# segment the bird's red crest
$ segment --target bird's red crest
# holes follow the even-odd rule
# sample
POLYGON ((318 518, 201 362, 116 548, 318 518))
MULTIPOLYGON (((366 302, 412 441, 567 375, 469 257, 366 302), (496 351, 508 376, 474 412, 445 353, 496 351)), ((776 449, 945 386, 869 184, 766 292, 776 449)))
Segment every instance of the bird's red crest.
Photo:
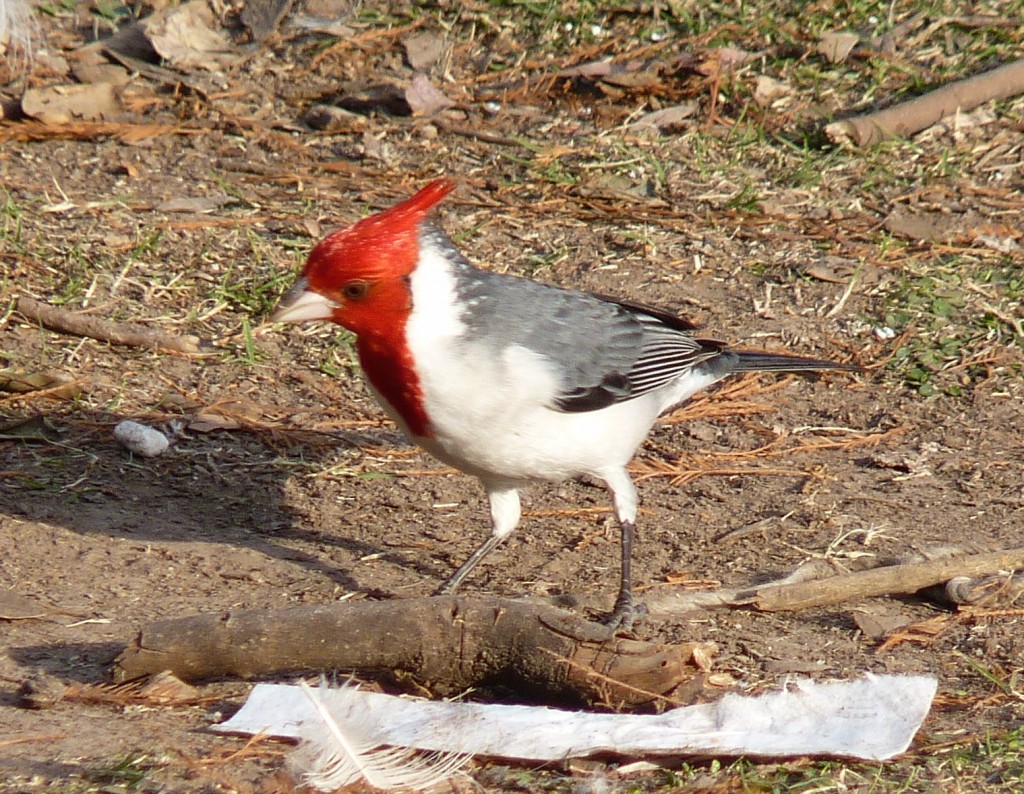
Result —
POLYGON ((420 254, 420 226, 437 204, 457 186, 451 179, 440 179, 429 184, 407 200, 362 220, 350 227, 334 232, 317 245, 310 254, 303 272, 306 288, 331 300, 337 306, 331 319, 357 334, 360 361, 371 383, 404 420, 412 434, 423 437, 430 436, 429 421, 423 404, 419 380, 405 336, 405 325, 412 308, 412 297, 406 277, 416 268, 420 254), (346 295, 346 286, 358 285, 361 290, 357 298, 346 295))
POLYGON ((407 275, 414 269, 418 256, 418 226, 442 199, 455 189, 456 183, 450 179, 439 179, 429 184, 407 200, 366 218, 351 226, 333 233, 318 244, 310 254, 304 273, 313 289, 336 285, 350 278, 376 278, 407 275))

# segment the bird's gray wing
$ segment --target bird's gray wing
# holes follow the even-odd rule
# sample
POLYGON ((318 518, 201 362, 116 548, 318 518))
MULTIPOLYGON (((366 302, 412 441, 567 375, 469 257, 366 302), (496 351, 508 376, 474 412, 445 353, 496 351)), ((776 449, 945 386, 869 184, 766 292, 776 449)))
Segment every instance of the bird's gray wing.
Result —
POLYGON ((641 396, 668 383, 689 368, 720 353, 721 344, 699 340, 692 333, 694 326, 687 321, 635 304, 622 303, 512 277, 476 271, 461 285, 460 297, 467 308, 463 319, 474 338, 500 339, 503 344, 519 344, 551 361, 559 374, 560 388, 553 406, 564 412, 592 411, 641 396))

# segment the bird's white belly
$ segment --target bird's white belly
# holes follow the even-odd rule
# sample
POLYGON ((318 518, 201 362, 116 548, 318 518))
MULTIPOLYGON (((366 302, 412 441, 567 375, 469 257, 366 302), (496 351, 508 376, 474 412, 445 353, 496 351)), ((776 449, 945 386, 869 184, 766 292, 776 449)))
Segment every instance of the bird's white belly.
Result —
POLYGON ((543 357, 519 346, 507 346, 499 355, 482 345, 459 345, 457 355, 445 355, 443 364, 437 360, 446 352, 443 344, 428 351, 434 361, 417 361, 432 437, 415 441, 442 461, 484 479, 518 481, 540 479, 556 481, 584 473, 601 477, 608 471, 625 467, 663 409, 710 383, 708 377, 683 388, 676 385, 594 411, 564 412, 552 407, 560 386, 553 368, 543 357))
POLYGON ((415 439, 438 458, 458 468, 486 479, 503 479, 517 481, 540 479, 557 481, 579 474, 601 476, 609 469, 620 468, 628 462, 647 433, 658 412, 651 410, 638 411, 638 405, 618 404, 596 411, 581 413, 563 413, 541 406, 512 408, 500 405, 481 422, 465 420, 455 412, 446 417, 442 414, 431 425, 433 439, 415 439))

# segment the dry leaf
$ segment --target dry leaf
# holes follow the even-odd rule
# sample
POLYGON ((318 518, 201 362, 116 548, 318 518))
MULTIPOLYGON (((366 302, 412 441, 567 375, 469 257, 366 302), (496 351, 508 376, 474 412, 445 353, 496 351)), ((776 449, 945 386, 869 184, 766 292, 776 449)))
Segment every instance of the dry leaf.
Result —
POLYGON ((832 31, 823 34, 816 45, 816 51, 832 63, 843 63, 859 41, 859 36, 853 33, 832 31))
POLYGON ((303 6, 306 13, 325 19, 340 21, 351 17, 360 4, 357 0, 306 0, 303 6))
POLYGON ((730 69, 734 69, 756 60, 764 55, 764 51, 752 52, 734 47, 725 46, 720 47, 715 50, 718 59, 718 63, 721 68, 730 69))
POLYGON ((206 412, 199 412, 188 424, 188 430, 201 433, 204 433, 223 430, 234 430, 242 426, 239 421, 233 418, 206 412))
POLYGON ((184 212, 201 214, 214 212, 222 207, 236 200, 227 196, 206 196, 204 197, 181 197, 170 199, 156 206, 156 211, 169 212, 184 212))
POLYGON ((17 620, 38 619, 46 616, 52 611, 10 590, 0 590, 0 620, 12 621, 17 620))
MULTIPOLYGON (((72 378, 62 373, 42 371, 31 372, 20 369, 10 368, 0 370, 0 391, 5 391, 17 393, 27 393, 50 388, 72 382, 72 378)), ((2 423, 0 430, 12 426, 2 423)))
POLYGON ((776 79, 765 75, 761 75, 757 77, 753 96, 756 103, 761 107, 769 107, 779 100, 788 96, 794 93, 792 87, 782 81, 776 79))
POLYGON ((974 238, 975 242, 979 243, 985 247, 1003 254, 1011 254, 1021 250, 1021 246, 1013 237, 1009 236, 1002 237, 986 234, 977 234, 974 238))
POLYGON ((239 17, 249 30, 254 40, 261 42, 265 40, 276 31, 284 17, 288 12, 292 4, 292 0, 245 0, 244 6, 239 17))
POLYGON ((152 676, 142 685, 138 689, 136 695, 146 702, 159 705, 169 705, 193 703, 199 700, 201 696, 198 689, 186 683, 169 671, 163 671, 152 676))
POLYGON ((105 52, 112 52, 149 63, 156 63, 159 59, 159 54, 155 51, 147 32, 147 26, 157 20, 164 12, 158 12, 143 21, 125 25, 112 35, 102 40, 85 45, 75 51, 74 58, 76 62, 96 65, 110 62, 105 52))
POLYGON ((648 87, 658 83, 664 64, 658 61, 633 60, 625 63, 614 62, 608 59, 582 64, 565 69, 557 73, 557 77, 570 78, 582 78, 624 88, 648 87))
POLYGON ((682 122, 693 115, 696 110, 696 102, 686 102, 681 104, 648 113, 629 125, 631 129, 639 130, 644 129, 657 129, 663 132, 669 132, 677 130, 683 126, 682 122))
POLYGON ((319 104, 310 107, 303 116, 302 120, 313 129, 333 132, 344 131, 350 132, 364 130, 367 122, 364 116, 334 105, 319 104))
POLYGON ((108 118, 120 111, 120 103, 114 86, 109 83, 97 83, 87 85, 57 86, 27 90, 22 100, 22 110, 29 116, 48 125, 60 125, 82 120, 91 121, 108 118))
POLYGON ((847 283, 857 270, 858 264, 855 260, 847 260, 837 257, 829 257, 824 261, 811 264, 802 269, 802 274, 820 281, 831 283, 847 283))
POLYGON ((197 432, 208 432, 216 430, 234 430, 246 424, 258 424, 266 418, 266 412, 262 406, 252 401, 244 399, 225 400, 205 407, 195 414, 188 425, 188 429, 197 432))
POLYGON ((52 443, 56 443, 61 440, 59 431, 52 427, 42 415, 34 415, 26 418, 22 418, 0 423, 0 439, 17 439, 23 441, 34 441, 52 443))
POLYGON ((411 85, 405 90, 405 98, 414 116, 429 116, 448 108, 454 106, 455 102, 433 86, 425 75, 419 74, 413 78, 411 85))
POLYGON ((96 64, 76 63, 72 69, 75 78, 81 83, 106 83, 120 87, 130 82, 131 76, 125 68, 117 64, 108 63, 96 64))
POLYGON ((626 67, 613 63, 610 58, 583 64, 564 69, 557 73, 557 77, 584 77, 596 79, 603 78, 611 74, 615 69, 622 70, 626 67))
POLYGON ((444 51, 444 38, 438 35, 428 32, 414 34, 403 40, 407 62, 415 71, 424 71, 435 64, 441 57, 444 51))
POLYGON ((907 617, 900 615, 893 615, 868 611, 868 610, 859 609, 851 611, 851 615, 858 628, 868 640, 878 640, 888 634, 908 624, 907 617))
POLYGON ((289 23, 295 27, 347 39, 355 36, 355 31, 345 23, 351 19, 356 9, 360 4, 360 0, 306 0, 301 6, 301 10, 292 15, 289 23))
POLYGON ((952 240, 970 236, 970 232, 981 224, 981 218, 972 211, 962 214, 953 215, 935 212, 917 212, 898 206, 885 218, 884 225, 886 230, 897 236, 913 240, 931 241, 952 240))
POLYGON ((649 62, 645 64, 639 61, 631 61, 621 70, 614 70, 609 74, 602 78, 602 82, 621 88, 640 88, 656 86, 660 83, 663 64, 659 62, 649 62))
POLYGON ((172 65, 178 68, 203 68, 213 71, 239 60, 230 41, 222 32, 211 27, 215 22, 214 14, 204 0, 194 0, 155 15, 146 22, 145 29, 155 50, 172 65))

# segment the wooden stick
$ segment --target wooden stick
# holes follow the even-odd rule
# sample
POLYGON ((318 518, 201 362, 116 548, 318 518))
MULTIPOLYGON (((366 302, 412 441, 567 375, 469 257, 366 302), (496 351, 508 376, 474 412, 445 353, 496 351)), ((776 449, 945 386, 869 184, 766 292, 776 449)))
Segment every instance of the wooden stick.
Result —
POLYGON ((1015 96, 1024 92, 1024 58, 967 79, 954 82, 921 96, 878 112, 832 123, 826 126, 825 133, 834 142, 850 141, 859 146, 868 146, 890 137, 906 137, 920 131, 957 112, 970 110, 987 101, 1015 96))
POLYGON ((617 637, 607 628, 553 607, 487 597, 466 598, 446 596, 378 602, 338 603, 208 614, 158 622, 144 628, 135 642, 120 655, 115 664, 115 680, 124 681, 167 669, 184 680, 231 676, 252 677, 302 671, 344 670, 417 685, 439 695, 455 695, 469 688, 501 684, 531 696, 593 704, 638 706, 677 692, 684 682, 695 697, 704 680, 693 657, 696 645, 664 646, 617 637))
POLYGON ((996 552, 945 558, 916 563, 885 566, 851 574, 795 584, 773 585, 739 593, 730 606, 751 606, 762 611, 789 611, 831 605, 884 595, 911 594, 959 576, 979 576, 1000 571, 1024 568, 1024 547, 996 552))
POLYGON ((1006 605, 1011 605, 1018 601, 1024 593, 1024 574, 1018 574, 1008 577, 1004 574, 975 577, 957 576, 944 583, 924 590, 922 594, 943 606, 956 608, 963 607, 988 607, 1006 605))
POLYGON ((123 345, 154 349, 160 349, 189 354, 199 354, 204 352, 200 338, 195 336, 183 336, 152 330, 135 324, 117 323, 90 315, 67 311, 25 296, 19 296, 16 310, 28 319, 53 330, 123 345))

